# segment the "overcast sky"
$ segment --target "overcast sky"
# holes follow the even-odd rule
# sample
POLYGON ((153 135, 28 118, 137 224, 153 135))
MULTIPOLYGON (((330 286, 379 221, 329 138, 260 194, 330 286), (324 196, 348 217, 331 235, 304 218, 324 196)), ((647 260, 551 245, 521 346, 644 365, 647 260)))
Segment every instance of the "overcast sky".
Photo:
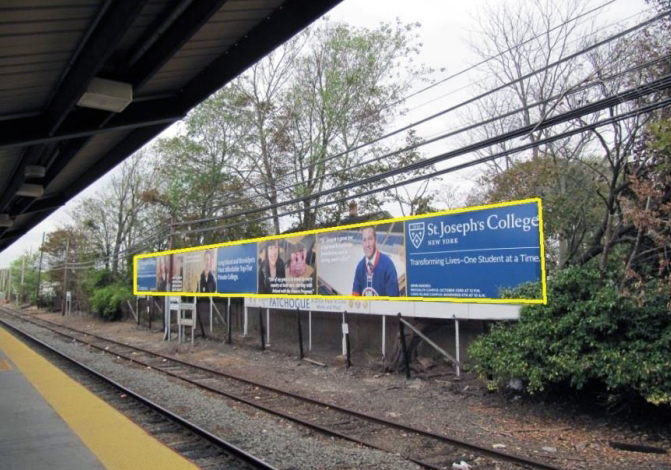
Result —
MULTIPOLYGON (((420 62, 436 70, 433 79, 444 78, 467 67, 477 61, 466 44, 478 28, 477 15, 487 4, 511 3, 518 0, 465 0, 460 1, 436 0, 344 0, 327 15, 331 21, 344 21, 357 26, 374 28, 382 21, 393 22, 398 18, 405 23, 416 22, 422 23, 419 31, 422 48, 420 62)), ((5 268, 16 257, 27 250, 38 250, 42 233, 52 231, 67 220, 67 210, 75 204, 77 199, 92 193, 102 180, 90 187, 67 205, 56 212, 0 254, 0 268, 5 268)), ((463 86, 463 81, 451 80, 431 91, 414 98, 407 106, 412 110, 405 119, 411 121, 431 114, 445 106, 452 100, 473 95, 468 91, 454 93, 463 86)), ((649 8, 643 0, 617 0, 600 12, 599 19, 603 24, 631 24, 642 19, 634 16, 649 8)), ((438 128, 450 128, 448 121, 440 120, 432 124, 438 128)), ((593 0, 592 5, 597 6, 608 0, 593 0)), ((456 179, 445 181, 451 184, 461 184, 456 175, 456 179)), ((533 0, 519 0, 528 2, 533 0)))

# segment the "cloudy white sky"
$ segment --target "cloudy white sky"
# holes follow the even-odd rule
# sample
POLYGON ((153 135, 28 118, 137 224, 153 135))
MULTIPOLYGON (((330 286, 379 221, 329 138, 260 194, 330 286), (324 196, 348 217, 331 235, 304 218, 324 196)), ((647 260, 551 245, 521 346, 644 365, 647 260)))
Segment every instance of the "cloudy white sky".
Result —
MULTIPOLYGON (((419 61, 436 70, 433 79, 440 79, 460 71, 477 61, 468 46, 468 42, 478 28, 478 12, 490 5, 505 3, 540 1, 545 0, 475 0, 459 1, 437 0, 344 0, 327 15, 333 21, 343 21, 357 26, 375 28, 381 21, 394 22, 397 18, 405 23, 418 22, 422 24, 418 31, 423 46, 419 61)), ((470 90, 458 91, 467 79, 451 80, 429 92, 422 94, 407 104, 411 111, 405 119, 411 121, 430 115, 449 104, 472 95, 470 90)), ((7 267, 12 260, 27 250, 38 250, 43 232, 53 230, 68 220, 67 212, 76 202, 77 198, 56 212, 0 254, 0 268, 7 267)), ((639 15, 650 7, 642 0, 617 0, 599 12, 598 22, 603 25, 618 25, 631 24, 642 19, 639 15)), ((442 129, 451 127, 446 120, 438 120, 431 125, 442 129)), ((80 198, 92 193, 100 185, 99 181, 80 194, 80 198)), ((608 1, 607 0, 592 0, 595 7, 608 1)), ((457 178, 446 182, 457 186, 461 183, 457 178)), ((433 129, 426 129, 430 135, 433 129)))

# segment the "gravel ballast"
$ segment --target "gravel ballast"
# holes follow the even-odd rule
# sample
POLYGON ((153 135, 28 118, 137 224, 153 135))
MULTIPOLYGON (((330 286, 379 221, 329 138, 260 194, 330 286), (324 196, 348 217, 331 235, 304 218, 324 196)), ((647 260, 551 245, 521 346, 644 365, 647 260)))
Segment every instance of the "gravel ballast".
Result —
POLYGON ((419 467, 395 455, 358 446, 354 444, 322 436, 301 428, 292 423, 270 417, 266 414, 243 405, 234 404, 213 394, 199 390, 150 369, 131 366, 125 361, 110 354, 103 354, 80 344, 66 343, 59 337, 39 327, 15 320, 7 319, 11 324, 49 344, 59 351, 83 363, 162 406, 175 412, 196 424, 216 434, 255 456, 281 469, 360 469, 364 468, 403 469, 414 469, 419 467))

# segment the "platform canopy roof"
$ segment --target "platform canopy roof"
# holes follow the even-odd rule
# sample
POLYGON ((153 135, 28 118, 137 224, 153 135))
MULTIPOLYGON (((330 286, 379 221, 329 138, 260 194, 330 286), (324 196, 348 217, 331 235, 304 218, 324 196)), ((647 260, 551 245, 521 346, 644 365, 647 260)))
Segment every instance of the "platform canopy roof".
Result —
POLYGON ((218 89, 340 2, 335 0, 3 0, 0 4, 0 252, 53 212, 161 132, 218 89), (123 106, 130 93, 133 100, 119 113, 101 109, 109 104, 123 106), (92 101, 81 101, 85 95, 92 101))

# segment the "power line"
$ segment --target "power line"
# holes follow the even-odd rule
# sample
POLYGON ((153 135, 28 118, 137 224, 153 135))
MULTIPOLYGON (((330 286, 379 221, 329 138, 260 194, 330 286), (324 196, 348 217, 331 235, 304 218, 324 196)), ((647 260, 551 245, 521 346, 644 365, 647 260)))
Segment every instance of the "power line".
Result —
MULTIPOLYGON (((590 83, 583 84, 573 89, 568 93, 565 91, 541 101, 529 104, 525 107, 521 107, 509 112, 463 127, 448 132, 422 142, 389 152, 369 160, 365 160, 356 164, 349 166, 347 170, 352 170, 365 165, 405 152, 454 136, 517 114, 522 111, 542 104, 546 104, 555 100, 580 92, 609 81, 618 79, 625 75, 633 72, 640 71, 657 64, 671 57, 671 53, 664 56, 630 68, 626 70, 607 77, 601 77, 590 83)), ((235 213, 228 215, 191 220, 178 223, 176 226, 180 226, 214 221, 250 213, 255 210, 235 213)), ((274 208, 270 206, 264 206, 256 212, 274 208)), ((282 188, 278 188, 277 192, 293 187, 290 185, 282 188)), ((336 191, 344 189, 342 185, 332 189, 336 191)), ((339 173, 346 170, 339 170, 323 176, 339 173)), ((234 204, 245 199, 230 201, 229 204, 234 204)), ((533 132, 539 129, 532 129, 533 132)), ((313 197, 310 194, 308 198, 313 197)))
MULTIPOLYGON (((432 177, 457 171, 493 160, 528 150, 534 147, 570 137, 574 135, 610 124, 635 117, 671 105, 671 97, 667 99, 630 111, 606 118, 595 123, 588 124, 536 141, 444 169, 428 175, 421 175, 405 181, 371 189, 361 193, 347 196, 335 200, 327 201, 312 206, 314 209, 331 205, 380 192, 397 187, 418 182, 432 177)), ((553 125, 593 113, 623 101, 640 98, 665 88, 671 87, 671 74, 667 76, 616 97, 611 97, 585 107, 585 111, 576 116, 574 111, 565 114, 566 116, 559 116, 552 119, 549 125, 553 125)), ((174 235, 182 235, 190 233, 202 233, 270 219, 273 216, 265 216, 254 220, 233 223, 215 227, 178 232, 174 235)), ((455 157, 455 150, 431 158, 430 160, 447 160, 455 157)), ((280 216, 285 217, 300 212, 300 209, 283 212, 280 216)), ((80 270, 87 269, 93 266, 83 266, 75 267, 68 263, 68 269, 80 270)), ((63 269, 62 265, 48 269, 48 271, 63 269)), ((473 151, 460 149, 462 153, 469 153, 473 151)), ((506 141, 514 138, 506 136, 506 141)), ((92 261, 92 265, 97 264, 92 261)))
POLYGON ((563 27, 574 21, 577 21, 582 18, 596 12, 617 1, 618 0, 611 0, 575 17, 569 19, 552 28, 522 42, 496 55, 488 57, 473 65, 463 69, 404 97, 390 104, 386 107, 391 107, 401 103, 413 97, 423 93, 435 87, 469 72, 487 63, 512 51, 516 48, 524 45, 537 39, 541 36, 545 35, 563 27))
MULTIPOLYGON (((627 101, 641 98, 657 91, 671 87, 671 73, 652 82, 567 112, 517 129, 498 136, 492 137, 428 159, 398 168, 351 183, 315 193, 312 195, 247 211, 232 216, 252 214, 321 197, 346 189, 385 179, 410 170, 414 170, 470 153, 513 139, 523 137, 533 131, 547 128, 607 109, 627 101)), ((251 223, 272 218, 271 216, 262 218, 220 226, 178 232, 174 235, 182 235, 192 233, 203 233, 228 228, 244 223, 251 223)), ((574 129, 519 147, 521 149, 528 149, 545 142, 550 142, 580 133, 574 129)), ((422 175, 390 186, 399 186, 409 184, 442 174, 442 170, 426 175, 422 175)), ((341 198, 340 202, 381 191, 387 188, 375 189, 341 198)), ((611 122, 609 119, 594 124, 590 124, 577 128, 583 130, 602 126, 611 122)), ((631 113, 624 113, 619 120, 643 113, 643 111, 636 110, 631 113)), ((311 209, 320 207, 320 205, 314 205, 311 209)), ((300 209, 292 213, 303 211, 300 209)))
MULTIPOLYGON (((409 170, 432 165, 438 162, 486 148, 516 138, 522 137, 534 130, 540 130, 578 118, 588 114, 592 114, 612 106, 653 93, 671 85, 668 75, 657 80, 609 97, 588 105, 516 130, 464 147, 407 166, 369 177, 368 179, 356 182, 357 185, 386 179, 409 170)), ((441 170, 433 173, 383 187, 356 194, 338 200, 323 203, 327 205, 379 192, 398 186, 402 186, 444 173, 441 170)), ((219 226, 178 232, 174 235, 181 235, 193 233, 202 233, 260 221, 268 220, 271 216, 219 226)), ((119 255, 137 253, 153 239, 166 233, 164 228, 155 236, 143 239, 144 245, 129 247, 119 255)), ((68 263, 69 266, 90 267, 101 262, 107 258, 106 257, 80 263, 68 263)), ((229 217, 245 216, 273 208, 269 206, 233 214, 229 217)), ((310 196, 309 198, 320 197, 349 188, 340 186, 310 196)), ((654 64, 666 59, 663 57, 629 69, 619 74, 634 70, 641 70, 650 64, 654 64)), ((278 203, 276 208, 301 202, 304 198, 300 198, 295 200, 278 203)), ((559 138, 575 135, 577 131, 572 131, 561 134, 559 138)), ((535 145, 539 145, 544 141, 538 141, 525 148, 531 148, 535 145)), ((282 213, 282 217, 302 210, 282 213)), ((553 136, 548 142, 556 140, 553 136)), ((323 204, 310 207, 314 209, 323 204)), ((502 119, 503 115, 493 119, 502 119)), ((585 89, 587 84, 580 88, 585 89)))
MULTIPOLYGON (((557 61, 538 70, 534 71, 527 75, 510 82, 510 83, 489 91, 467 102, 469 103, 481 98, 512 84, 530 77, 534 75, 587 52, 603 45, 624 35, 643 27, 668 15, 669 11, 637 25, 591 46, 563 59, 557 61)), ((320 197, 324 194, 316 193, 304 198, 298 198, 280 203, 275 206, 269 206, 249 211, 243 211, 226 216, 228 218, 248 215, 273 208, 296 203, 306 199, 310 199, 314 197, 320 197)), ((392 135, 407 129, 407 125, 406 128, 395 131, 366 144, 363 144, 349 151, 353 151, 392 135)), ((203 230, 194 230, 178 232, 178 234, 195 233, 201 233, 205 231, 217 230, 223 227, 214 227, 203 230)), ((454 106, 435 115, 418 122, 422 123, 456 109, 454 106)), ((131 254, 139 251, 137 244, 124 250, 119 255, 127 253, 131 254)), ((396 170, 393 174, 383 173, 374 177, 376 179, 384 179, 400 173, 396 170)), ((155 236, 145 238, 143 241, 148 239, 151 240, 165 235, 165 230, 159 230, 155 236)), ((335 188, 331 188, 326 194, 343 190, 348 188, 340 186, 335 188)), ((340 156, 345 154, 344 153, 327 158, 327 160, 340 156)), ((258 220, 258 218, 253 221, 245 221, 236 224, 249 223, 258 220)), ((225 217, 218 217, 210 219, 212 221, 221 219, 225 217)), ((189 221, 185 223, 190 224, 200 222, 198 221, 189 221)), ((399 185, 410 184, 407 180, 399 185)), ((93 266, 97 261, 96 260, 89 262, 93 266)), ((464 106, 467 103, 462 103, 456 107, 464 106)), ((361 197, 360 193, 351 197, 361 197)), ((493 119, 502 119, 505 115, 493 119)), ((406 171, 408 170, 405 166, 401 171, 406 171)), ((357 185, 362 184, 361 182, 356 182, 357 185)), ((145 243, 145 247, 149 243, 145 243)), ((421 144, 426 146, 426 143, 421 144)), ((99 258, 103 260, 106 258, 99 258)))
MULTIPOLYGON (((363 196, 372 194, 396 187, 414 183, 436 176, 454 172, 489 161, 513 154, 528 150, 537 145, 541 145, 572 136, 576 134, 594 129, 627 119, 652 112, 658 109, 671 105, 671 97, 654 104, 615 116, 610 117, 596 123, 586 124, 578 128, 537 141, 468 162, 444 169, 430 175, 421 175, 413 179, 370 190, 362 194, 350 195, 335 200, 323 202, 312 207, 319 208, 343 202, 363 196)), ((283 212, 280 217, 292 215, 301 212, 301 209, 283 212)), ((233 227, 242 223, 238 222, 214 228, 213 229, 217 229, 233 227)), ((255 219, 250 222, 256 222, 270 219, 273 216, 266 216, 255 219)), ((178 232, 177 234, 182 233, 211 231, 212 229, 198 229, 187 232, 178 232)))
MULTIPOLYGON (((645 14, 656 10, 654 6, 618 21, 609 24, 580 38, 575 39, 573 42, 577 42, 591 36, 595 36, 599 33, 603 31, 611 28, 615 25, 631 19, 645 15, 645 14)), ((481 79, 473 83, 469 83, 455 90, 452 90, 438 97, 429 100, 408 109, 407 111, 413 111, 432 103, 439 101, 446 97, 457 93, 469 88, 475 84, 483 83, 486 79, 481 79)), ((454 76, 458 76, 497 57, 512 50, 511 48, 495 56, 489 57, 477 64, 454 74, 454 76)), ((416 93, 417 94, 439 84, 440 83, 435 83, 416 93)), ((414 94, 396 101, 399 103, 406 99, 410 98, 414 94)), ((447 79, 455 77, 449 77, 440 81, 444 83, 447 79)), ((543 34, 552 31, 551 29, 546 32, 541 33, 543 34)), ((537 36, 531 39, 537 38, 537 36)), ((608 5, 606 4, 601 7, 608 5)), ((519 44, 524 44, 525 42, 519 44)))
MULTIPOLYGON (((167 229, 158 227, 160 228, 154 230, 156 234, 145 238, 141 240, 141 245, 135 244, 119 252, 117 258, 120 259, 124 256, 141 251, 144 247, 149 246, 152 241, 166 235, 167 229)), ((630 68, 608 77, 603 77, 600 79, 604 82, 615 79, 632 72, 639 71, 664 60, 669 56, 665 56, 630 68)), ((67 264, 72 269, 78 268, 87 269, 103 262, 112 260, 112 257, 104 256, 89 261, 67 264)), ((520 110, 515 111, 494 117, 488 120, 451 132, 445 135, 453 135, 456 133, 470 130, 474 127, 507 117, 512 114, 520 110)), ((176 234, 197 233, 201 233, 205 231, 222 229, 230 227, 230 224, 209 229, 195 229, 179 232, 176 234)), ((594 86, 594 83, 589 83, 573 89, 572 93, 579 92, 594 86)), ((641 85, 640 89, 649 89, 654 92, 654 83, 641 85)), ((270 217, 246 221, 236 223, 235 225, 262 220, 266 220, 270 217)), ((623 101, 629 98, 616 95, 613 98, 623 101)), ((415 180, 410 180, 397 184, 397 186, 402 186, 410 183, 415 180)), ((244 216, 254 212, 246 211, 238 214, 235 216, 244 216)), ((380 192, 393 186, 371 190, 374 192, 380 192)), ((386 175, 378 175, 377 178, 381 179, 385 179, 391 176, 386 175)), ((555 96, 543 101, 545 102, 558 98, 555 96)), ((205 220, 208 221, 220 220, 221 217, 205 220)), ((362 197, 361 192, 351 197, 362 197)), ((343 188, 339 187, 330 191, 335 192, 343 188)), ((292 204, 292 202, 286 202, 279 205, 287 205, 292 204)), ((262 208, 255 212, 266 210, 266 208, 262 208)), ((535 124, 535 129, 539 128, 538 124, 535 124)), ((422 143, 422 145, 430 143, 431 141, 422 143)), ((407 152, 407 148, 399 150, 407 152)), ((190 223, 201 222, 200 221, 190 221, 190 223)), ((436 171, 430 176, 436 176, 436 171)), ((445 134, 438 137, 444 138, 445 134)), ((287 216, 285 212, 282 216, 287 216)), ((63 268, 62 264, 59 268, 63 268)))
MULTIPOLYGON (((408 130, 476 102, 484 98, 543 72, 569 61, 647 26, 667 16, 671 15, 671 11, 667 11, 656 16, 595 43, 567 56, 517 78, 443 110, 419 120, 352 148, 318 160, 314 165, 319 165, 361 149, 408 130)), ((232 201, 228 201, 226 205, 212 207, 215 210, 239 202, 251 200, 263 196, 248 196, 232 201)), ((300 168, 284 174, 283 177, 302 172, 305 168, 300 168)), ((293 188, 306 182, 292 183, 282 189, 293 188)), ((307 180, 307 183, 311 183, 324 177, 324 175, 307 180)), ((184 221, 181 225, 195 223, 192 221, 184 221)), ((349 167, 338 171, 347 171, 349 167)))

